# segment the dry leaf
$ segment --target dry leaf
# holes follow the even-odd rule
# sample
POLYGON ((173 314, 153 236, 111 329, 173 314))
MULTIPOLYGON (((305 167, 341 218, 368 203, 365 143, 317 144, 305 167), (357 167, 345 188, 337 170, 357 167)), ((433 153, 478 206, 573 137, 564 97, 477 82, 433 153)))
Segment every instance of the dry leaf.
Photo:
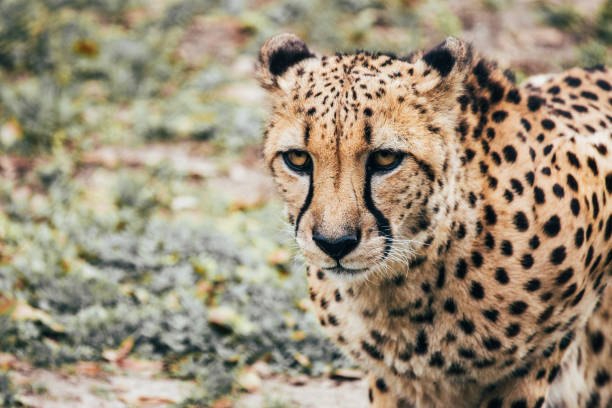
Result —
POLYGON ((40 322, 52 330, 56 332, 64 332, 63 326, 53 320, 51 316, 46 312, 42 310, 32 307, 26 303, 17 299, 15 302, 15 307, 10 315, 13 320, 27 320, 38 321, 40 322))
POLYGON ((302 354, 303 353, 296 352, 294 355, 295 360, 301 365, 305 367, 309 367, 311 364, 311 363, 308 357, 302 354))
POLYGON ((330 376, 331 378, 345 380, 357 380, 363 378, 363 372, 357 369, 340 368, 332 372, 330 376))
POLYGON ((134 341, 132 337, 129 337, 122 341, 119 347, 115 350, 108 349, 103 351, 102 356, 110 362, 115 363, 119 363, 129 354, 133 347, 134 341))

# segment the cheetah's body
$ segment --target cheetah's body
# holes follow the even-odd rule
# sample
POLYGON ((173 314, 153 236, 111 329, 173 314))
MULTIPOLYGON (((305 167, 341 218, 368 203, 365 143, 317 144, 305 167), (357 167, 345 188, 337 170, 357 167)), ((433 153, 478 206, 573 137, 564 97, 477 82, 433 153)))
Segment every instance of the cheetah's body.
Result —
POLYGON ((612 329, 608 314, 612 312, 612 291, 605 289, 612 273, 612 76, 607 69, 575 69, 551 78, 540 87, 518 88, 490 63, 471 55, 469 47, 453 38, 428 53, 400 59, 385 55, 360 54, 317 58, 294 36, 283 36, 270 40, 262 50, 260 73, 262 83, 274 94, 274 114, 267 130, 265 154, 285 200, 298 240, 310 264, 307 272, 311 298, 326 333, 372 373, 370 395, 374 407, 470 407, 609 406, 612 402, 612 329), (331 235, 357 230, 359 245, 333 267, 309 240, 321 230, 331 235), (367 158, 378 147, 405 152, 402 164, 390 171, 374 173, 367 158), (291 174, 279 158, 283 151, 299 149, 309 153, 314 166, 309 176, 291 174), (364 269, 347 279, 347 271, 364 269))

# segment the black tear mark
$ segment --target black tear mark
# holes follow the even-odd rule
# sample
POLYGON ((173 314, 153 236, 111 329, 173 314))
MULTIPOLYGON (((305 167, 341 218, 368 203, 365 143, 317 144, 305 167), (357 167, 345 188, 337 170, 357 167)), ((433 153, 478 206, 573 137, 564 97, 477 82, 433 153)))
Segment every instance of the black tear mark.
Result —
POLYGON ((300 209, 295 225, 295 235, 297 236, 299 225, 302 217, 308 208, 312 200, 314 187, 313 186, 313 172, 312 169, 309 175, 309 187, 307 195, 305 200, 304 203, 300 209))
POLYGON ((391 248, 392 234, 389 221, 376 207, 372 199, 371 182, 373 171, 366 167, 366 177, 364 188, 364 200, 366 207, 371 214, 375 217, 379 237, 380 236, 385 238, 385 245, 383 255, 383 259, 386 258, 391 248))

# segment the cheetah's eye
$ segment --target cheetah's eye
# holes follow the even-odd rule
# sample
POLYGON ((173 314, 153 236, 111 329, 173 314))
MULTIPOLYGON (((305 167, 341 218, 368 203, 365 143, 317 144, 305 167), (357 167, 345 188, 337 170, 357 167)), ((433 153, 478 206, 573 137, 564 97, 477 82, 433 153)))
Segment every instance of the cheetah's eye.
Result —
POLYGON ((300 173, 306 173, 311 171, 312 167, 312 161, 308 153, 304 151, 298 150, 290 150, 282 153, 283 158, 288 167, 294 171, 300 173))
POLYGON ((405 153, 388 150, 380 150, 372 153, 368 160, 368 165, 373 171, 380 172, 389 171, 397 167, 402 161, 405 155, 405 153))

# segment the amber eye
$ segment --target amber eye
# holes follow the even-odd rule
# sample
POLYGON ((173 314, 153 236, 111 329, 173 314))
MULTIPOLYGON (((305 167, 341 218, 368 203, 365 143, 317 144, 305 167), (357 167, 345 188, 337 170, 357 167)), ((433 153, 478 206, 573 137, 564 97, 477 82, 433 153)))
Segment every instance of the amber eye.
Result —
POLYGON ((405 155, 405 153, 388 150, 380 150, 372 153, 369 158, 368 165, 372 170, 377 171, 388 171, 393 169, 399 165, 402 161, 405 155))
POLYGON ((312 162, 310 157, 308 153, 304 151, 298 150, 291 150, 286 152, 282 153, 283 158, 288 167, 295 171, 300 173, 309 172, 312 167, 312 162))

